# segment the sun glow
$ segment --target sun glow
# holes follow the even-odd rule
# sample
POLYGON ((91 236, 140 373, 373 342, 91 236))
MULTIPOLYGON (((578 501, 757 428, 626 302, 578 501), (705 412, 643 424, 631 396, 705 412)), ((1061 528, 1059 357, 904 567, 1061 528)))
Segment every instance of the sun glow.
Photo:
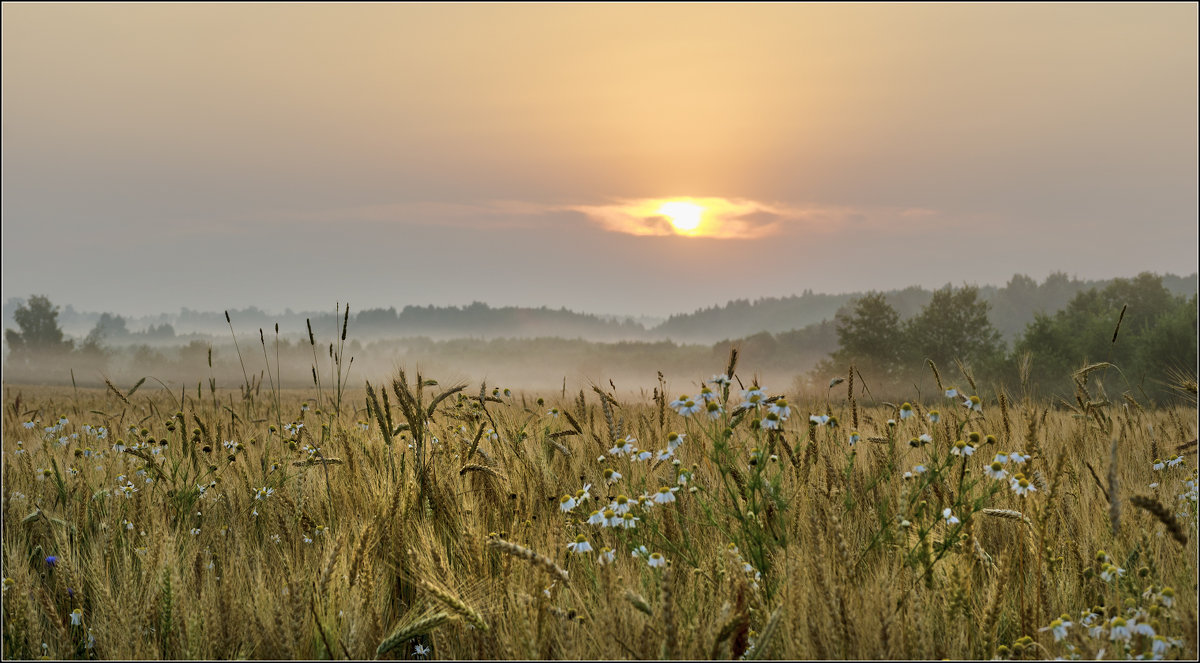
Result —
POLYGON ((704 208, 694 203, 679 201, 670 201, 662 204, 656 211, 667 218, 677 231, 683 234, 689 234, 696 230, 700 224, 704 208))

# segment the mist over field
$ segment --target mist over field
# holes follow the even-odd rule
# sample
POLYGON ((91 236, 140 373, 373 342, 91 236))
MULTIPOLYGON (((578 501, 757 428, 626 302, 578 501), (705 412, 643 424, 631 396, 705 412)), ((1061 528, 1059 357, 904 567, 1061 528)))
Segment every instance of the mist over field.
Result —
MULTIPOLYGON (((314 371, 328 371, 333 361, 331 346, 346 328, 345 361, 351 360, 355 380, 386 381, 398 367, 420 368, 426 375, 522 390, 549 391, 611 382, 622 392, 637 393, 656 386, 658 371, 685 390, 717 373, 733 347, 740 351, 744 374, 798 394, 818 393, 822 385, 857 359, 860 372, 871 359, 847 354, 838 328, 845 325, 867 293, 825 294, 809 292, 787 297, 735 301, 661 319, 581 313, 565 309, 492 307, 478 301, 466 307, 411 306, 359 310, 315 311, 272 313, 255 307, 218 313, 190 310, 129 318, 110 312, 59 310, 58 321, 75 349, 37 364, 5 362, 6 382, 103 386, 105 378, 124 385, 149 376, 175 386, 193 388, 198 381, 224 388, 269 377, 288 389, 315 385, 314 371), (831 360, 840 351, 845 364, 831 360)), ((995 351, 1014 357, 1038 318, 1048 319, 1084 301, 1087 296, 1128 280, 1083 281, 1058 273, 1040 283, 1018 274, 1003 286, 943 288, 940 293, 973 292, 998 340, 995 351)), ((914 286, 881 294, 901 322, 911 322, 929 306, 935 292, 914 286)), ((1197 274, 1186 276, 1139 277, 1165 295, 1185 302, 1197 292, 1197 274)), ((1116 325, 1122 304, 1131 303, 1135 315, 1150 302, 1133 299, 1094 311, 1101 325, 1116 325)), ((904 384, 891 366, 882 375, 864 375, 870 383, 904 384)), ((7 328, 16 327, 13 315, 25 300, 9 300, 3 309, 7 328)), ((1030 347, 1035 361, 1062 362, 1048 347, 1030 347)), ((913 386, 922 383, 919 356, 903 371, 913 386)), ((962 324, 951 312, 934 308, 925 314, 949 325, 962 324)), ((1186 352, 1173 366, 1157 366, 1161 370, 1186 366, 1186 352)), ((895 345, 914 344, 918 339, 896 337, 895 345)), ((1004 368, 976 366, 1000 377, 1004 368)), ((1005 363, 1002 355, 986 361, 1005 363)))

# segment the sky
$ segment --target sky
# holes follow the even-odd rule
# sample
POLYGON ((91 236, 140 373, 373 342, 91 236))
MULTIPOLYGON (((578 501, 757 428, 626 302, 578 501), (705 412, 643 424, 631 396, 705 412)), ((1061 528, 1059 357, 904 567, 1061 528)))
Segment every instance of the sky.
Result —
POLYGON ((1197 4, 487 4, 76 4, 4 2, 2 6, 2 300, 44 293, 56 304, 131 315, 192 309, 324 310, 347 300, 356 308, 470 304, 565 307, 584 312, 663 316, 740 298, 968 283, 1002 285, 1017 271, 1041 279, 1055 270, 1088 279, 1149 272, 1187 274, 1197 270, 1197 4))

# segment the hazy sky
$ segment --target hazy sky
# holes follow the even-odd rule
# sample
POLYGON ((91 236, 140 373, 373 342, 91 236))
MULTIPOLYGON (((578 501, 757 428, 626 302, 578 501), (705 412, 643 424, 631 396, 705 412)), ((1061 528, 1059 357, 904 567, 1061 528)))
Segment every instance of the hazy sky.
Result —
POLYGON ((952 283, 1003 283, 1016 271, 1041 279, 1056 269, 1087 279, 1131 275, 1143 270, 1187 274, 1197 269, 1197 4, 734 5, 44 4, 3 3, 3 298, 43 293, 59 304, 128 314, 255 305, 270 310, 429 304, 550 305, 595 312, 665 315, 738 298, 952 283), (685 234, 658 212, 671 199, 701 206, 701 226, 685 234))

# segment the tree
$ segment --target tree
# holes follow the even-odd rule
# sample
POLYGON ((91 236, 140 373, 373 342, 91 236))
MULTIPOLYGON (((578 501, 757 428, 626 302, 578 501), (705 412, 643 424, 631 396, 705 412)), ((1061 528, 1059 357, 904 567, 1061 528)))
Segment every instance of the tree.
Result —
POLYGON ((123 317, 105 312, 100 317, 85 339, 85 345, 90 348, 98 348, 107 340, 115 338, 123 338, 129 335, 125 320, 123 317))
POLYGON ((64 334, 57 321, 58 307, 52 305, 46 296, 34 295, 14 312, 14 318, 20 328, 20 332, 6 328, 5 338, 14 356, 24 356, 58 354, 69 352, 73 349, 73 341, 64 338, 64 334))
POLYGON ((904 338, 898 313, 887 301, 882 293, 872 292, 856 300, 852 312, 840 311, 835 319, 839 348, 832 356, 839 368, 844 368, 852 362, 861 370, 868 370, 882 377, 892 377, 900 370, 904 338))
POLYGON ((989 304, 979 299, 977 287, 965 287, 956 291, 947 287, 934 292, 932 299, 917 316, 908 321, 904 329, 908 347, 914 354, 911 363, 916 364, 926 359, 932 359, 938 366, 949 367, 957 359, 986 375, 998 366, 1003 359, 1004 347, 999 333, 992 325, 988 316, 989 304))

